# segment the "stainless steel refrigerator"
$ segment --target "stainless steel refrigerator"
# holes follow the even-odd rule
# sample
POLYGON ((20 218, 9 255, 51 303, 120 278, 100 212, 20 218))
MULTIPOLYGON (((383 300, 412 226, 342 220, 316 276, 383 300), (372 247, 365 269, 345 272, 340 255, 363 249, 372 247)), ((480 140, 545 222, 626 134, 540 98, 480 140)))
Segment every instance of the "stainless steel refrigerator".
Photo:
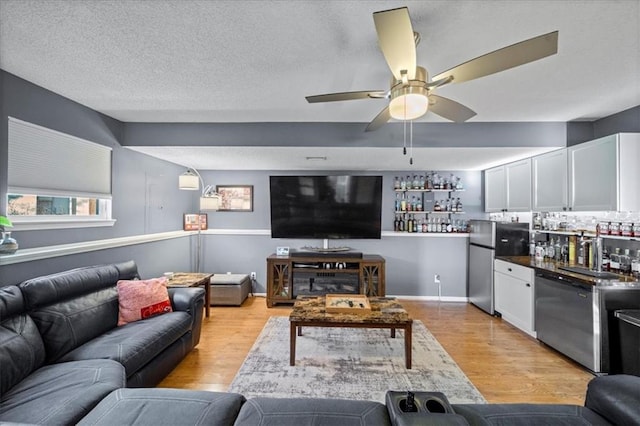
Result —
POLYGON ((504 223, 486 220, 470 220, 470 230, 468 270, 468 296, 470 302, 492 315, 494 314, 494 260, 496 256, 517 256, 528 255, 529 247, 529 223, 504 223))

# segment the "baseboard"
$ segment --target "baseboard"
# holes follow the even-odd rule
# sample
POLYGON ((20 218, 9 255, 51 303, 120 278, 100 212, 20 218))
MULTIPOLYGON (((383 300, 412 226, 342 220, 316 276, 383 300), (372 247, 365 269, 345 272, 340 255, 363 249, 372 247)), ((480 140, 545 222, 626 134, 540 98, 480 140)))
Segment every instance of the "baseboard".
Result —
MULTIPOLYGON (((421 296, 399 295, 387 295, 390 297, 395 297, 399 299, 411 300, 420 301, 434 301, 449 302, 468 303, 468 297, 459 297, 445 296, 441 297, 435 296, 421 296)), ((266 297, 266 293, 253 293, 254 297, 266 297)))

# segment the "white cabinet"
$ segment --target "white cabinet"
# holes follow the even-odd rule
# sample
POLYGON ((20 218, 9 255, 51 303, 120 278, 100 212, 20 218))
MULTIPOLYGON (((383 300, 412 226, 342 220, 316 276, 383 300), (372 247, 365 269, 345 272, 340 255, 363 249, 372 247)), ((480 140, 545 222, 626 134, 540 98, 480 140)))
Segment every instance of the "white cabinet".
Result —
POLYGON ((637 186, 640 178, 640 135, 627 133, 613 135, 567 148, 568 161, 569 209, 576 211, 640 211, 640 192, 637 186))
POLYGON ((494 168, 485 170, 485 212, 512 211, 531 211, 531 159, 525 159, 494 168))
POLYGON ((531 211, 531 159, 526 159, 505 165, 507 211, 531 211))
POLYGON ((561 149, 540 155, 532 158, 532 196, 533 210, 539 212, 550 212, 567 210, 568 206, 568 187, 567 164, 567 149, 561 149))
POLYGON ((494 285, 495 311, 500 313, 503 319, 531 336, 536 337, 534 326, 535 322, 534 313, 534 273, 533 269, 501 260, 494 260, 494 285))
POLYGON ((485 212, 496 212, 503 211, 506 207, 506 192, 505 169, 504 165, 494 168, 485 170, 485 212))

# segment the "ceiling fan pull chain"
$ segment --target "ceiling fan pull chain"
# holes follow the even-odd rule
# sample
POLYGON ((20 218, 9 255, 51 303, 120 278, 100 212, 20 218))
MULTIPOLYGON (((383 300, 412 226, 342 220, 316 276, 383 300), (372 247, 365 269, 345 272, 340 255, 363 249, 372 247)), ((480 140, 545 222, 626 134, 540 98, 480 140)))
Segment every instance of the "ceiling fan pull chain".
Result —
MULTIPOLYGON (((406 120, 403 120, 403 155, 406 155, 407 153, 406 142, 406 120)), ((404 100, 404 114, 406 118, 406 97, 404 100)))
POLYGON ((410 125, 410 159, 409 164, 412 165, 413 165, 413 120, 411 120, 410 125))

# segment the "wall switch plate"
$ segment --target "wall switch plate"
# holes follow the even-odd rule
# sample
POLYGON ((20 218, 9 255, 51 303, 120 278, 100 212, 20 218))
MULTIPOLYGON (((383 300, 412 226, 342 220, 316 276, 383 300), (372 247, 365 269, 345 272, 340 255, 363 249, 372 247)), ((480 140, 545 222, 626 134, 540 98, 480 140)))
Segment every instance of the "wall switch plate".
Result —
POLYGON ((439 274, 435 274, 434 277, 434 283, 438 283, 439 285, 440 281, 440 276, 439 274))
POLYGON ((250 275, 251 280, 256 280, 257 277, 256 272, 251 272, 250 275))

